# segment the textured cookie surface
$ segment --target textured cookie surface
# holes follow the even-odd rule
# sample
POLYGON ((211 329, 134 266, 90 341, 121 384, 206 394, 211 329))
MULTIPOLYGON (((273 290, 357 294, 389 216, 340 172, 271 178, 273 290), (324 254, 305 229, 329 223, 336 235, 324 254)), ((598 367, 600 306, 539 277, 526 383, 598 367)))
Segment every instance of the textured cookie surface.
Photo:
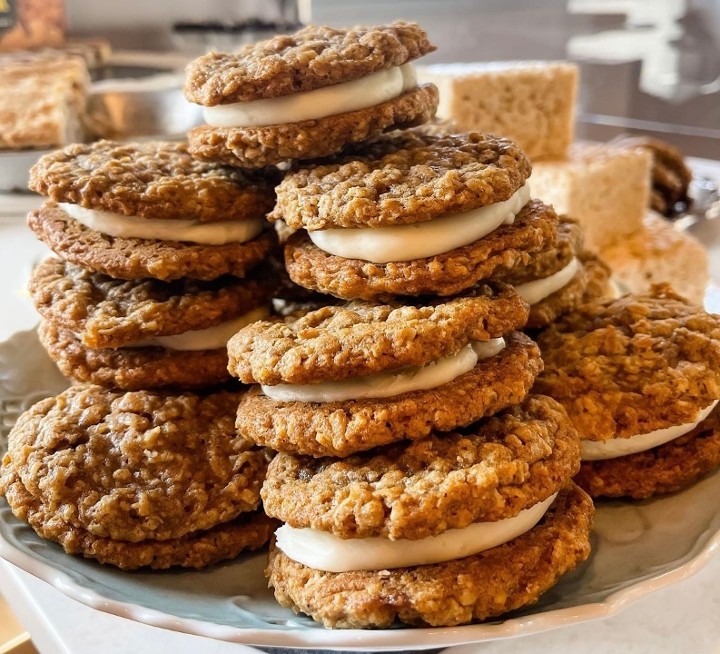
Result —
POLYGON ((542 520, 531 530, 505 544, 468 557, 443 563, 391 570, 332 573, 314 570, 292 560, 276 548, 272 548, 267 573, 280 605, 308 614, 327 627, 350 628, 387 628, 396 620, 411 624, 438 626, 452 626, 496 616, 533 603, 563 575, 588 557, 590 550, 589 536, 594 510, 591 499, 576 486, 572 485, 559 495, 542 520))
POLYGON ((438 92, 434 85, 423 85, 385 102, 363 109, 295 123, 279 124, 261 127, 239 127, 223 128, 208 126, 200 126, 192 129, 188 134, 190 151, 194 156, 211 161, 221 161, 232 166, 255 168, 276 164, 289 159, 313 159, 335 154, 347 145, 365 141, 391 129, 403 129, 422 124, 434 116, 438 103, 438 92))
POLYGON ((117 393, 95 386, 74 386, 57 396, 41 401, 21 416, 9 436, 9 450, 3 462, 3 478, 12 469, 27 491, 50 511, 57 512, 67 524, 86 530, 96 537, 135 542, 148 539, 168 540, 213 527, 259 506, 259 490, 266 464, 264 453, 250 449, 250 443, 234 434, 234 414, 241 393, 223 392, 206 395, 173 395, 149 392, 117 393))
POLYGON ((585 297, 588 280, 588 276, 583 264, 578 261, 578 270, 570 281, 564 286, 531 306, 528 321, 526 327, 530 329, 543 328, 554 322, 561 316, 579 305, 585 297))
POLYGON ((478 285, 464 295, 442 300, 424 298, 416 304, 379 304, 356 302, 341 306, 328 306, 282 322, 259 321, 240 330, 228 343, 229 371, 246 383, 278 384, 282 382, 299 384, 344 379, 404 366, 422 365, 455 353, 472 340, 486 340, 500 336, 524 324, 527 318, 527 307, 508 285, 478 285))
POLYGON ((660 446, 650 450, 612 459, 583 462, 575 481, 593 497, 628 497, 642 499, 683 489, 720 466, 720 411, 716 409, 691 432, 660 446))
POLYGON ((158 347, 114 348, 90 348, 83 345, 70 330, 59 328, 46 321, 42 321, 39 330, 40 341, 63 375, 75 381, 91 383, 106 387, 132 391, 147 389, 188 389, 215 386, 231 380, 227 367, 227 353, 224 347, 208 350, 175 350, 158 347))
POLYGON ((579 467, 579 438, 561 405, 547 396, 531 396, 522 403, 455 433, 439 435, 408 443, 400 443, 340 460, 302 457, 281 453, 270 463, 262 491, 265 512, 295 527, 320 529, 344 538, 382 537, 420 539, 481 521, 494 521, 514 516, 520 511, 545 499, 565 486, 579 467))
POLYGON ((412 129, 384 135, 366 144, 357 146, 328 162, 289 173, 276 188, 278 204, 268 217, 272 220, 283 219, 291 228, 315 230, 337 227, 371 227, 423 222, 445 215, 467 211, 486 205, 506 200, 523 185, 531 171, 530 163, 520 148, 507 139, 476 133, 456 135, 432 135, 412 129))
POLYGON ((212 280, 225 275, 243 276, 252 268, 268 256, 275 246, 276 236, 270 231, 266 231, 247 243, 231 243, 223 245, 205 245, 182 242, 113 237, 87 228, 52 203, 46 203, 41 209, 30 212, 28 216, 28 225, 43 242, 62 258, 81 267, 120 279, 133 280, 148 278, 170 281, 186 277, 191 279, 212 280))
POLYGON ((416 440, 427 436, 434 431, 447 431, 465 426, 485 416, 492 415, 506 407, 521 402, 526 396, 542 366, 538 347, 526 336, 515 333, 505 337, 507 345, 503 351, 487 360, 480 361, 474 369, 439 387, 384 399, 370 399, 323 403, 275 402, 255 387, 244 395, 239 405, 236 426, 240 434, 258 444, 283 452, 321 457, 326 456, 341 457, 404 439, 416 440))
POLYGON ((301 286, 346 299, 380 300, 396 295, 412 295, 431 294, 444 296, 458 293, 482 280, 499 277, 509 268, 531 266, 539 250, 552 249, 556 240, 557 216, 551 207, 538 201, 530 201, 520 212, 512 225, 503 225, 477 241, 435 256, 403 262, 376 263, 328 254, 313 244, 306 232, 298 231, 290 237, 284 251, 287 270, 292 280, 301 286))
POLYGON ((261 510, 242 514, 237 518, 206 530, 191 533, 182 537, 163 541, 149 540, 134 542, 110 539, 96 536, 84 529, 65 522, 62 516, 41 503, 25 489, 17 476, 13 475, 6 483, 3 492, 16 517, 27 522, 41 537, 58 543, 69 553, 95 559, 101 563, 113 565, 125 570, 133 570, 144 567, 155 569, 166 569, 171 567, 202 568, 217 562, 234 558, 244 551, 252 551, 264 545, 277 527, 277 522, 267 517, 261 510))
POLYGON ((675 425, 691 422, 701 409, 720 397, 720 317, 688 303, 665 286, 655 288, 650 296, 628 295, 616 300, 601 300, 583 304, 537 336, 546 368, 535 385, 536 391, 552 396, 564 405, 583 439, 603 440, 615 437, 624 438, 675 425))
POLYGON ((138 342, 154 336, 174 335, 188 331, 204 329, 238 317, 266 302, 273 286, 270 274, 260 279, 223 278, 207 283, 184 279, 169 284, 147 278, 133 282, 118 280, 102 274, 93 272, 56 258, 47 258, 32 271, 29 287, 35 306, 42 316, 58 327, 67 329, 79 335, 84 345, 95 348, 111 348, 138 342))
POLYGON ((292 35, 279 35, 269 40, 244 45, 234 53, 209 53, 192 62, 188 68, 185 89, 186 98, 193 103, 209 106, 278 97, 298 92, 308 91, 356 79, 374 72, 401 65, 435 50, 424 30, 417 24, 398 21, 388 26, 358 27, 347 30, 339 30, 324 26, 309 26, 292 35))
POLYGON ((88 144, 74 144, 43 156, 31 170, 29 188, 58 202, 74 203, 86 208, 103 210, 123 215, 162 219, 187 219, 207 221, 260 218, 274 205, 272 182, 239 170, 197 160, 188 153, 186 144, 158 142, 136 143, 120 143, 109 141, 100 141, 88 144))

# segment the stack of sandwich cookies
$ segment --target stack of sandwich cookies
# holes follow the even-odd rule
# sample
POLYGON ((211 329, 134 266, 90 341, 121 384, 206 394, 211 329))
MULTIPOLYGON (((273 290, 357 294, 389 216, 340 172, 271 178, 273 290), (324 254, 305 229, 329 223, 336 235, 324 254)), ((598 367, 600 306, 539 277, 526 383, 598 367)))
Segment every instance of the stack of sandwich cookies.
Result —
POLYGON ((28 224, 37 236, 62 258, 84 268, 120 279, 133 280, 147 277, 167 281, 183 278, 210 280, 228 274, 241 277, 269 255, 276 241, 273 231, 265 229, 265 214, 274 204, 273 182, 261 176, 193 159, 185 144, 156 142, 129 144, 101 141, 91 144, 75 144, 45 156, 31 169, 30 189, 51 198, 41 209, 29 213, 28 224))
POLYGON ((551 207, 530 199, 530 191, 526 181, 532 171, 528 159, 511 141, 489 135, 429 135, 417 129, 383 136, 329 161, 288 173, 277 188, 277 203, 269 219, 283 221, 297 231, 285 245, 285 263, 292 280, 303 286, 342 298, 374 300, 400 295, 453 295, 512 266, 529 264, 533 254, 556 244, 558 219, 551 207))
POLYGON ((184 95, 189 101, 203 106, 206 125, 192 129, 188 135, 192 154, 206 160, 219 160, 234 166, 257 168, 279 163, 289 159, 311 159, 334 154, 349 144, 363 142, 388 130, 423 124, 434 116, 438 101, 437 88, 431 84, 418 86, 411 61, 434 50, 425 32, 416 24, 397 22, 389 26, 361 27, 346 30, 309 26, 293 35, 275 37, 267 41, 245 45, 235 53, 210 53, 196 60, 188 68, 184 95))
POLYGON ((81 555, 125 569, 145 567, 160 569, 172 566, 202 567, 264 545, 277 524, 259 510, 259 492, 268 462, 265 453, 251 447, 251 443, 234 434, 233 420, 240 393, 224 392, 199 396, 191 394, 170 395, 150 392, 118 393, 95 386, 77 385, 58 396, 41 401, 21 417, 9 435, 9 449, 0 467, 0 489, 18 518, 29 523, 41 537, 60 543, 68 553, 81 555))
POLYGON ((426 298, 414 304, 381 304, 356 301, 343 306, 329 306, 275 322, 261 321, 244 328, 228 342, 229 370, 243 382, 259 384, 243 397, 238 409, 237 430, 255 443, 281 451, 318 456, 344 456, 403 439, 421 439, 436 431, 447 431, 466 425, 523 400, 542 366, 536 345, 517 331, 527 320, 527 307, 508 285, 478 285, 464 295, 445 299, 426 298))
POLYGON ((277 545, 272 547, 267 573, 280 604, 308 614, 329 628, 388 627, 397 619, 406 623, 451 626, 492 617, 531 603, 590 554, 589 533, 594 508, 589 497, 570 481, 578 466, 578 437, 563 408, 548 397, 530 396, 523 403, 456 433, 392 445, 338 461, 280 454, 271 462, 262 492, 265 511, 286 523, 277 531, 277 545))
POLYGON ((576 481, 594 496, 644 498, 681 489, 720 465, 720 437, 717 404, 720 399, 720 317, 688 303, 665 286, 658 286, 647 296, 628 295, 616 300, 597 301, 584 304, 541 333, 538 340, 546 368, 534 388, 553 397, 565 406, 581 437, 583 462, 576 481))
MULTIPOLYGON (((268 316, 270 295, 273 287, 272 278, 251 272, 250 278, 223 277, 208 283, 186 279, 168 283, 147 279, 130 282, 95 273, 59 259, 51 258, 42 262, 32 273, 29 289, 37 309, 43 318, 40 328, 40 341, 64 374, 71 379, 127 390, 159 388, 193 388, 216 385, 228 381, 226 342, 233 334, 245 325, 268 316)), ((258 273, 267 272, 264 266, 258 273)))

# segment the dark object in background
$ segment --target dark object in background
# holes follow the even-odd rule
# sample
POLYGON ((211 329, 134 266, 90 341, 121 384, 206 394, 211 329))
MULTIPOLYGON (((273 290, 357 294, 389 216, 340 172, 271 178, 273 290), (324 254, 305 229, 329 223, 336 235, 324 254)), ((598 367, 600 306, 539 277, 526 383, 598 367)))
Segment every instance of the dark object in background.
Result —
POLYGON ((613 140, 613 143, 627 147, 637 147, 649 150, 653 158, 652 173, 651 208, 661 214, 669 218, 673 218, 687 211, 693 202, 689 196, 688 191, 692 178, 692 173, 680 151, 672 145, 662 140, 646 136, 633 136, 623 135, 613 140))

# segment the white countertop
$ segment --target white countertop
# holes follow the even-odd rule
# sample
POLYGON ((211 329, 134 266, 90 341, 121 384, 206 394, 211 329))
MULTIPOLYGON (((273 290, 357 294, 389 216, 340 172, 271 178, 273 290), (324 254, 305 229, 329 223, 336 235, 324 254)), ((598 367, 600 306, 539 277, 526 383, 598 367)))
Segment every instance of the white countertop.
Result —
MULTIPOLYGON (((631 603, 617 615, 604 619, 515 639, 453 648, 453 654, 476 652, 483 654, 528 654, 540 651, 603 654, 652 654, 699 653, 720 654, 720 557, 716 551, 712 561, 693 577, 631 603)), ((0 591, 11 604, 41 653, 104 654, 126 653, 143 654, 171 651, 175 654, 240 654, 253 652, 250 648, 151 627, 91 609, 65 596, 59 591, 0 559, 0 591)), ((11 217, 0 215, 0 240, 2 252, 0 259, 0 341, 19 329, 26 329, 36 322, 36 315, 24 290, 31 263, 47 251, 26 228, 20 216, 11 217)))

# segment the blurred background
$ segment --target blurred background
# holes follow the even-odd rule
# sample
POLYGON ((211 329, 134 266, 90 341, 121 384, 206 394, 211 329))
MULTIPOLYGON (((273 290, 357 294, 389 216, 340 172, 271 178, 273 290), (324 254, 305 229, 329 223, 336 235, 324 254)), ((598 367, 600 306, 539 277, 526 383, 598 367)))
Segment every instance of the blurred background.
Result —
POLYGON ((161 50, 195 56, 208 48, 229 49, 305 21, 336 26, 383 23, 397 18, 421 22, 439 49, 423 61, 440 62, 532 59, 569 59, 581 65, 581 83, 577 138, 605 140, 625 131, 641 130, 661 137, 680 147, 686 154, 714 159, 720 157, 720 0, 481 0, 299 0, 295 1, 243 0, 185 0, 102 2, 95 0, 65 0, 68 33, 72 36, 108 38, 114 49, 161 50))

